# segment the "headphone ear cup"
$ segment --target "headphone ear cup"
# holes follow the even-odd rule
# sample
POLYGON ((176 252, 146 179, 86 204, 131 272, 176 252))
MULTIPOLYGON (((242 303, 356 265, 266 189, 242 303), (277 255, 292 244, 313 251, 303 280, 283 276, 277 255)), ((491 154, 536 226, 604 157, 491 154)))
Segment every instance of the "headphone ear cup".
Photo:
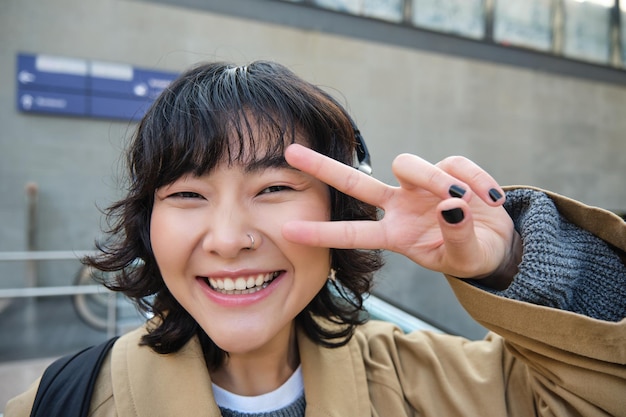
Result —
POLYGON ((353 123, 353 126, 356 143, 356 162, 354 167, 360 171, 365 173, 368 175, 372 175, 371 158, 368 149, 362 136, 359 131, 353 123))

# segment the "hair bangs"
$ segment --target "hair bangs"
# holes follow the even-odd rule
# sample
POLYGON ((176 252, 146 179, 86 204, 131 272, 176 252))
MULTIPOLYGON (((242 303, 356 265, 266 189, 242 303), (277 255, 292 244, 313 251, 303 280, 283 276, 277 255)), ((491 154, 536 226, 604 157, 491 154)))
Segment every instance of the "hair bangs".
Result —
POLYGON ((155 174, 149 186, 157 188, 172 182, 184 175, 191 174, 199 176, 210 172, 220 163, 248 165, 262 159, 275 159, 283 157, 285 147, 300 137, 308 143, 312 134, 316 136, 318 132, 313 132, 305 127, 315 125, 310 116, 311 109, 302 108, 302 98, 286 95, 279 83, 263 76, 263 72, 239 67, 221 67, 218 71, 190 72, 161 95, 139 128, 134 148, 144 155, 131 157, 133 168, 134 172, 155 174))

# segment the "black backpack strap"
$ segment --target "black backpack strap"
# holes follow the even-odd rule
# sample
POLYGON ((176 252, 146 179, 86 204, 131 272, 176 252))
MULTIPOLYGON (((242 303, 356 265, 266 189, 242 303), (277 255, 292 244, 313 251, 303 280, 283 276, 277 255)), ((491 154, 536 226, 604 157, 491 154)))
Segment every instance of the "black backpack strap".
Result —
POLYGON ((50 417, 62 416, 67 417, 78 417, 87 416, 96 379, 103 361, 118 337, 114 337, 101 344, 61 358, 49 365, 42 376, 30 416, 35 417, 43 416, 50 417))

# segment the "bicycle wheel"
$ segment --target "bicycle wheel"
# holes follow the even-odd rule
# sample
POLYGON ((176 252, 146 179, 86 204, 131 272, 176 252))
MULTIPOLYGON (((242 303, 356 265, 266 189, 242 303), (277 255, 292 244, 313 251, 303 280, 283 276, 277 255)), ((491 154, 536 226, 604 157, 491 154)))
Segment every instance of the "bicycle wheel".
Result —
MULTIPOLYGON (((73 302, 74 308, 81 320, 90 326, 98 330, 106 330, 108 326, 108 312, 110 297, 115 296, 107 291, 103 288, 103 292, 94 294, 77 294, 73 296, 73 302)), ((98 283, 96 279, 97 275, 103 273, 87 265, 83 265, 77 274, 74 283, 76 285, 94 285, 98 283)))

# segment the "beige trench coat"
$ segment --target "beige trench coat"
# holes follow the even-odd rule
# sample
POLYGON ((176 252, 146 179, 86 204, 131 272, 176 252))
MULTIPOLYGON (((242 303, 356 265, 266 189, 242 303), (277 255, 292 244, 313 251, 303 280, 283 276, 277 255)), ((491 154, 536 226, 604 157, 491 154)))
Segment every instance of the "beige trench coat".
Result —
MULTIPOLYGON (((447 278, 462 304, 477 321, 492 331, 485 340, 471 342, 459 337, 421 332, 405 335, 391 324, 373 321, 361 327, 347 346, 332 350, 318 346, 300 333, 298 339, 307 403, 306 416, 378 416, 383 417, 424 416, 528 417, 533 416, 626 416, 626 319, 619 322, 605 322, 572 313, 503 298, 483 291, 455 278, 447 278)), ((213 399, 210 378, 205 366, 198 340, 194 338, 176 354, 160 355, 137 345, 144 329, 139 329, 120 338, 103 366, 92 401, 91 415, 95 417, 221 416, 213 399)), ((560 212, 569 219, 615 246, 623 261, 626 248, 626 224, 618 216, 551 194, 560 212)), ((8 403, 4 417, 25 417, 29 415, 37 386, 36 382, 30 390, 8 403)))

